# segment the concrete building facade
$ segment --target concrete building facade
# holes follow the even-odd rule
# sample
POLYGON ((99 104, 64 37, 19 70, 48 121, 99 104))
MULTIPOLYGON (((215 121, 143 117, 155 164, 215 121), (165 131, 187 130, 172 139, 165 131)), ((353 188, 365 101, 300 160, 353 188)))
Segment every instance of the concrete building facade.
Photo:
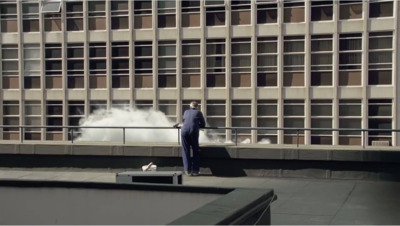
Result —
MULTIPOLYGON (((262 0, 233 1, 219 0, 98 1, 22 1, 2 0, 0 4, 1 88, 0 97, 1 111, 0 125, 40 125, 59 126, 78 125, 81 118, 86 117, 96 109, 127 106, 141 108, 152 107, 163 112, 173 121, 181 121, 183 111, 191 100, 198 100, 209 126, 224 127, 269 127, 393 129, 400 129, 398 98, 400 94, 398 65, 399 1, 376 0, 332 1, 262 0)), ((369 132, 364 137, 360 131, 300 131, 300 144, 352 145, 373 145, 378 141, 395 146, 399 144, 400 134, 389 132, 369 132)), ((22 133, 18 129, 2 128, 2 140, 44 140, 70 140, 66 129, 25 129, 22 133)), ((265 139, 277 144, 292 144, 297 142, 296 131, 270 130, 259 131, 239 130, 239 139, 249 138, 253 144, 265 139)), ((231 130, 216 131, 229 141, 234 135, 231 130)))

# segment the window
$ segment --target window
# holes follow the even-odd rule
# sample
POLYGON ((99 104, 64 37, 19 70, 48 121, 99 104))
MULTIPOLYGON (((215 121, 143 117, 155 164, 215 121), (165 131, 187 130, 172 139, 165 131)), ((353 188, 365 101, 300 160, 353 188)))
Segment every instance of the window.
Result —
MULTIPOLYGON (((207 100, 206 111, 207 112, 206 116, 206 120, 208 124, 208 126, 213 127, 226 127, 226 101, 224 100, 207 100)), ((226 135, 226 131, 223 129, 216 129, 211 131, 215 136, 225 139, 226 135)))
POLYGON ((176 87, 176 71, 177 73, 176 66, 176 41, 159 41, 158 44, 158 87, 161 88, 171 88, 176 87))
POLYGON ((0 4, 0 23, 1 31, 2 33, 11 32, 18 32, 17 10, 17 5, 15 1, 2 1, 0 4))
POLYGON ((231 25, 247 25, 251 24, 251 1, 249 0, 242 0, 240 1, 236 0, 232 0, 231 3, 231 25))
POLYGON ((3 139, 6 140, 18 140, 19 138, 19 130, 18 126, 20 125, 19 112, 19 101, 3 101, 3 125, 6 126, 12 126, 10 127, 4 127, 3 130, 3 139), (12 128, 15 127, 17 128, 12 128))
POLYGON ((172 122, 176 122, 177 110, 177 104, 176 100, 159 100, 158 106, 160 111, 164 113, 168 119, 172 122))
POLYGON ((153 61, 152 44, 151 40, 150 42, 145 41, 147 42, 135 42, 135 88, 152 88, 153 86, 153 61))
POLYGON ((169 0, 159 0, 157 1, 158 5, 158 28, 176 27, 176 1, 174 0, 173 1, 169 0))
POLYGON ((284 23, 295 23, 304 22, 305 20, 305 10, 304 1, 290 0, 284 0, 284 23))
POLYGON ((304 86, 304 65, 305 61, 304 44, 305 44, 304 40, 304 36, 292 36, 288 37, 284 37, 284 76, 283 80, 284 86, 304 86))
POLYGON ((143 110, 148 110, 152 108, 153 108, 153 101, 151 100, 136 100, 135 103, 135 108, 143 110))
POLYGON ((278 59, 278 46, 277 37, 259 37, 257 45, 257 87, 276 87, 278 83, 277 82, 277 77, 278 65, 277 67, 278 59))
POLYGON ((83 4, 81 1, 77 2, 68 2, 70 1, 66 2, 66 15, 67 27, 67 31, 79 31, 83 30, 83 4))
MULTIPOLYGON (((277 128, 278 126, 278 109, 277 100, 258 100, 257 103, 257 127, 277 128)), ((257 139, 260 142, 267 142, 275 144, 277 144, 277 132, 279 131, 271 129, 273 130, 258 130, 258 134, 257 139)))
POLYGON ((225 24, 225 16, 226 18, 225 11, 225 1, 223 0, 204 0, 206 15, 206 26, 224 26, 225 24))
POLYGON ((129 16, 128 3, 130 3, 126 0, 113 0, 115 1, 111 1, 111 28, 114 30, 125 29, 129 29, 129 16))
POLYGON ((28 2, 30 3, 24 2, 22 3, 23 21, 23 32, 39 32, 39 8, 38 3, 34 3, 28 2))
POLYGON ((61 2, 59 1, 57 2, 53 1, 49 1, 47 2, 43 2, 42 7, 42 12, 44 15, 44 25, 45 31, 60 31, 62 30, 61 17, 61 2))
MULTIPOLYGON (((305 105, 304 104, 304 100, 284 100, 284 122, 283 124, 284 128, 304 128, 305 111, 304 109, 305 105)), ((304 131, 302 130, 284 130, 284 144, 304 144, 304 131), (299 135, 297 136, 297 131, 299 135)))
POLYGON ((41 128, 39 127, 42 125, 41 120, 41 116, 42 112, 41 107, 41 102, 39 101, 25 101, 25 106, 24 104, 25 109, 24 113, 25 117, 25 121, 24 125, 31 126, 39 126, 38 128, 25 128, 24 131, 24 140, 41 140, 41 128))
POLYGON ((100 42, 102 43, 89 43, 89 59, 90 57, 89 64, 89 88, 92 89, 102 89, 107 88, 107 70, 106 72, 107 66, 106 47, 106 43, 100 42))
POLYGON ((183 40, 182 43, 182 87, 184 88, 195 87, 200 87, 201 83, 200 68, 201 61, 200 54, 200 40, 183 40))
POLYGON ((184 0, 179 2, 181 2, 181 26, 184 27, 199 27, 200 25, 200 0, 184 0))
POLYGON ((2 70, 1 70, 3 82, 3 89, 19 89, 19 70, 18 45, 2 45, 1 53, 2 55, 2 70))
POLYGON ((370 2, 369 0, 370 7, 369 16, 370 18, 387 17, 392 17, 393 15, 393 0, 387 1, 383 1, 371 0, 370 2))
MULTIPOLYGON (((85 116, 85 105, 84 101, 68 101, 68 125, 71 126, 79 126, 80 124, 80 120, 84 118, 85 116)), ((80 134, 80 129, 73 129, 74 131, 73 136, 74 134, 73 138, 77 138, 80 134)), ((69 133, 69 138, 67 139, 72 140, 71 135, 73 135, 69 133)))
POLYGON ((205 0, 204 3, 204 4, 206 7, 217 6, 224 6, 226 4, 226 0, 205 0))
POLYGON ((68 43, 67 46, 67 77, 68 89, 83 89, 85 84, 84 79, 84 44, 82 43, 68 43))
POLYGON ((232 84, 231 82, 232 87, 251 87, 251 38, 238 38, 232 39, 231 46, 231 74, 232 84))
POLYGON ((311 86, 332 86, 332 66, 333 56, 332 39, 332 35, 312 35, 311 38, 311 86))
POLYGON ((277 5, 276 1, 258 1, 257 4, 257 24, 264 24, 273 23, 277 23, 278 13, 278 3, 277 5))
POLYGON ((129 110, 130 108, 130 101, 128 100, 113 100, 111 106, 113 108, 125 110, 129 110))
MULTIPOLYGON (((232 127, 251 127, 251 101, 249 100, 232 100, 232 107, 231 111, 232 127)), ((238 129, 240 130, 237 130, 238 141, 243 143, 246 139, 250 140, 251 138, 251 130, 244 130, 238 129)), ((233 132, 232 136, 232 140, 236 140, 235 134, 233 132)))
POLYGON ((105 5, 105 1, 88 1, 88 22, 89 30, 106 30, 106 18, 105 5))
POLYGON ((362 107, 361 100, 356 100, 348 99, 350 100, 340 99, 339 102, 339 128, 344 130, 339 131, 339 145, 361 145, 361 131, 347 130, 348 129, 362 129, 362 107))
MULTIPOLYGON (((392 129, 392 99, 369 99, 368 104, 368 129, 392 129)), ((387 141, 391 142, 391 138, 392 134, 391 131, 370 131, 368 134, 368 144, 371 145, 373 141, 387 141)))
POLYGON ((206 69, 207 74, 206 81, 207 87, 225 87, 225 75, 226 71, 225 62, 226 55, 225 48, 225 39, 210 39, 206 41, 206 52, 207 56, 206 61, 207 71, 206 69))
POLYGON ((134 28, 137 29, 148 29, 152 28, 152 1, 150 0, 134 1, 134 2, 134 28))
POLYGON ((46 87, 48 89, 61 89, 62 87, 62 51, 61 44, 45 44, 45 59, 46 59, 45 63, 46 87))
POLYGON ((94 100, 89 102, 89 106, 90 114, 96 113, 96 111, 102 111, 107 109, 107 101, 105 100, 94 100))
POLYGON ((41 88, 41 84, 40 80, 41 72, 40 62, 41 56, 40 45, 38 44, 24 44, 24 88, 27 89, 39 89, 41 88))
POLYGON ((113 42, 112 45, 112 88, 129 88, 130 83, 129 80, 129 42, 113 42))
POLYGON ((320 0, 312 0, 311 3, 311 21, 327 21, 332 20, 333 16, 333 0, 322 1, 320 0))
MULTIPOLYGON (((333 117, 332 112, 332 100, 311 100, 311 128, 321 129, 328 128, 332 128, 332 121, 333 117)), ((317 144, 332 145, 332 131, 326 130, 311 130, 311 144, 317 144)))
POLYGON ((369 33, 369 54, 368 61, 369 59, 368 70, 368 85, 392 85, 392 75, 393 53, 393 32, 377 32, 375 33, 369 33))
POLYGON ((341 20, 360 19, 362 18, 363 7, 362 6, 362 0, 340 0, 340 18, 341 20))
POLYGON ((46 125, 49 126, 53 126, 53 128, 47 128, 46 131, 46 140, 63 140, 63 135, 62 133, 63 129, 59 127, 64 125, 63 124, 63 106, 62 101, 47 101, 46 104, 46 125))
POLYGON ((61 2, 59 1, 46 1, 42 3, 42 13, 59 13, 61 10, 61 2))
POLYGON ((361 86, 361 66, 362 48, 361 50, 362 44, 362 38, 361 33, 357 33, 353 34, 340 34, 339 51, 339 86, 361 86))

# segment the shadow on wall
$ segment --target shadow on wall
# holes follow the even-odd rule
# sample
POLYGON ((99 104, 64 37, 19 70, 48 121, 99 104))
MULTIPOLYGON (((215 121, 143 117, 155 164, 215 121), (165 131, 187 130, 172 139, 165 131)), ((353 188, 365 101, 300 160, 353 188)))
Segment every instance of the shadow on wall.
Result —
POLYGON ((205 148, 200 150, 201 161, 200 164, 201 168, 207 168, 212 172, 210 172, 212 176, 230 177, 234 177, 247 176, 242 165, 239 161, 235 161, 235 159, 232 159, 228 151, 225 147, 215 147, 211 148, 205 148))

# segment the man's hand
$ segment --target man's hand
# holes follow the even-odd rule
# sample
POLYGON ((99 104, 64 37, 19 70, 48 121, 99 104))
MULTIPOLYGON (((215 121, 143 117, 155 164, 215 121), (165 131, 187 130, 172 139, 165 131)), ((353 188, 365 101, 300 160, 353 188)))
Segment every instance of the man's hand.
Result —
POLYGON ((179 128, 179 123, 175 123, 177 124, 173 125, 173 128, 179 128))

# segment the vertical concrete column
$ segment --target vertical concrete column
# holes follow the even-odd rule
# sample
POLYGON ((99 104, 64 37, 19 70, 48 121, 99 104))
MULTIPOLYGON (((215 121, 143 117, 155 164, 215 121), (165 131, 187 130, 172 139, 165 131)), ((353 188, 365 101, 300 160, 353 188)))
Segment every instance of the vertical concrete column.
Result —
MULTIPOLYGON (((368 94, 367 96, 368 89, 367 91, 368 85, 368 28, 369 6, 369 1, 367 0, 363 0, 363 7, 362 5, 363 11, 362 44, 362 69, 361 73, 362 93, 362 128, 367 130, 368 126, 368 94)), ((368 133, 365 133, 364 139, 362 139, 362 144, 368 145, 368 133)))
MULTIPOLYGON (((283 83, 283 66, 284 56, 283 58, 284 50, 284 37, 283 33, 284 27, 283 21, 284 13, 284 5, 283 0, 278 0, 277 5, 278 3, 278 21, 279 33, 277 42, 278 46, 278 61, 277 65, 278 69, 277 73, 278 75, 277 79, 278 91, 279 89, 278 96, 277 108, 278 118, 277 127, 280 128, 284 127, 284 107, 283 90, 284 92, 283 83)), ((278 136, 277 143, 280 144, 284 144, 284 131, 282 130, 278 130, 277 132, 278 136)))
POLYGON ((205 0, 200 0, 200 26, 201 30, 200 45, 200 78, 201 98, 201 110, 204 114, 205 118, 207 116, 206 105, 206 75, 207 77, 206 68, 206 40, 205 36, 206 30, 206 11, 204 6, 205 0))
MULTIPOLYGON (((400 121, 399 117, 400 111, 400 104, 398 103, 400 95, 400 80, 399 78, 400 74, 398 65, 400 64, 400 57, 398 56, 399 52, 400 43, 399 36, 400 38, 399 27, 400 23, 399 18, 399 1, 394 1, 394 17, 395 25, 393 35, 393 62, 392 66, 393 74, 392 72, 393 78, 393 87, 394 97, 392 105, 393 127, 395 129, 400 129, 400 121)), ((400 139, 400 132, 392 134, 393 141, 392 144, 394 146, 398 146, 400 139)))
MULTIPOLYGON (((231 115, 232 105, 232 99, 231 94, 232 90, 231 81, 231 3, 230 1, 226 1, 225 11, 226 13, 226 28, 225 32, 226 31, 225 35, 226 39, 225 53, 226 59, 226 74, 225 78, 226 82, 225 86, 226 94, 226 113, 231 117, 226 117, 226 126, 231 128, 232 124, 232 119, 231 115)), ((232 136, 232 132, 231 130, 227 130, 226 134, 227 138, 230 138, 227 140, 231 140, 232 136)))
POLYGON ((182 69, 181 71, 182 65, 182 40, 181 13, 181 0, 177 0, 179 1, 176 1, 176 29, 177 33, 176 48, 176 83, 177 101, 177 105, 176 109, 177 113, 177 117, 176 122, 181 122, 182 120, 182 85, 181 87, 182 81, 182 69))
MULTIPOLYGON (((251 60, 251 89, 252 95, 251 104, 252 102, 251 108, 252 118, 251 123, 251 127, 255 128, 255 127, 259 126, 257 124, 257 99, 256 95, 257 89, 257 38, 256 33, 257 25, 257 6, 255 3, 255 1, 251 1, 251 60)), ((251 135, 251 143, 257 143, 258 138, 257 140, 258 131, 256 130, 252 130, 251 135)))
MULTIPOLYGON (((23 31, 23 20, 22 13, 23 9, 22 5, 22 1, 17 1, 17 13, 22 16, 18 17, 19 26, 18 30, 19 32, 18 47, 18 58, 19 62, 18 66, 19 78, 19 96, 18 94, 19 100, 18 98, 19 104, 19 124, 20 126, 24 125, 24 106, 24 97, 23 99, 24 93, 24 67, 23 62, 24 64, 23 49, 24 38, 23 31)), ((42 81, 43 81, 44 73, 43 73, 41 78, 41 90, 43 94, 43 88, 44 84, 42 81)), ((39 20, 39 28, 42 33, 42 25, 41 27, 42 20, 40 15, 39 20)), ((44 71, 43 62, 41 66, 42 72, 45 72, 44 71)), ((43 49, 43 40, 40 44, 42 49, 43 49)), ((20 133, 20 137, 19 138, 23 137, 24 135, 19 132, 20 133)))
MULTIPOLYGON (((339 1, 333 1, 333 12, 334 30, 332 40, 333 59, 332 66, 332 84, 334 88, 333 91, 333 98, 332 105, 333 121, 332 128, 339 128, 339 101, 338 97, 339 81, 338 76, 339 78, 339 33, 338 27, 339 15, 339 1)), ((337 131, 333 131, 332 138, 332 144, 334 145, 338 145, 339 143, 339 132, 337 131)))
MULTIPOLYGON (((310 33, 311 13, 311 1, 305 1, 305 40, 304 38, 305 44, 305 62, 304 79, 305 90, 307 95, 305 99, 305 120, 304 127, 307 128, 311 128, 311 102, 310 98, 311 74, 311 37, 310 33)), ((304 131, 304 144, 308 145, 311 144, 311 131, 304 131)))
MULTIPOLYGON (((63 122, 64 120, 66 127, 68 124, 68 100, 67 71, 67 42, 66 23, 62 23, 62 29, 61 33, 62 33, 61 41, 62 55, 61 54, 62 60, 62 86, 63 106, 63 122)), ((61 1, 62 6, 61 7, 61 21, 66 21, 65 10, 65 1, 61 1)), ((63 137, 64 139, 62 140, 68 140, 69 129, 65 129, 63 137)), ((41 15, 44 16, 44 14, 41 15)))
POLYGON ((153 37, 152 41, 153 47, 152 49, 153 59, 153 106, 155 110, 159 110, 158 101, 158 29, 158 11, 157 13, 158 8, 157 3, 158 5, 158 1, 152 1, 152 15, 153 37))
POLYGON ((106 33, 107 31, 106 40, 106 57, 107 55, 106 64, 106 74, 107 88, 106 86, 107 92, 107 109, 111 109, 111 103, 113 98, 112 95, 112 50, 111 52, 112 47, 111 32, 111 1, 105 1, 106 21, 106 33))
MULTIPOLYGON (((4 125, 3 118, 2 116, 4 115, 3 108, 0 108, 0 116, 1 114, 0 120, 0 124, 3 125, 4 125)), ((0 75, 0 89, 3 91, 3 78, 2 73, 0 75)), ((0 93, 0 106, 3 106, 3 98, 4 100, 3 92, 1 92, 0 93)), ((0 128, 0 140, 2 140, 4 139, 3 134, 3 128, 0 128)), ((0 54, 0 71, 1 73, 2 71, 2 54, 0 54)), ((0 47, 1 47, 3 43, 2 36, 0 33, 0 47)), ((18 19, 20 14, 18 12, 18 5, 17 7, 17 21, 19 21, 19 19, 18 19)), ((1 30, 1 22, 0 24, 0 32, 1 30)), ((20 27, 18 24, 18 29, 20 29, 20 27)))
POLYGON ((129 89, 129 97, 130 107, 131 109, 134 105, 135 96, 134 93, 135 82, 134 75, 134 62, 135 57, 134 46, 134 35, 135 37, 134 28, 134 1, 128 1, 128 5, 129 13, 128 11, 129 23, 129 30, 130 36, 128 41, 129 43, 129 82, 130 80, 129 89))
POLYGON ((89 42, 88 21, 88 1, 83 1, 83 28, 85 36, 84 45, 84 79, 85 99, 85 116, 87 117, 90 113, 90 102, 91 98, 90 93, 90 74, 89 69, 90 65, 89 60, 89 42))

